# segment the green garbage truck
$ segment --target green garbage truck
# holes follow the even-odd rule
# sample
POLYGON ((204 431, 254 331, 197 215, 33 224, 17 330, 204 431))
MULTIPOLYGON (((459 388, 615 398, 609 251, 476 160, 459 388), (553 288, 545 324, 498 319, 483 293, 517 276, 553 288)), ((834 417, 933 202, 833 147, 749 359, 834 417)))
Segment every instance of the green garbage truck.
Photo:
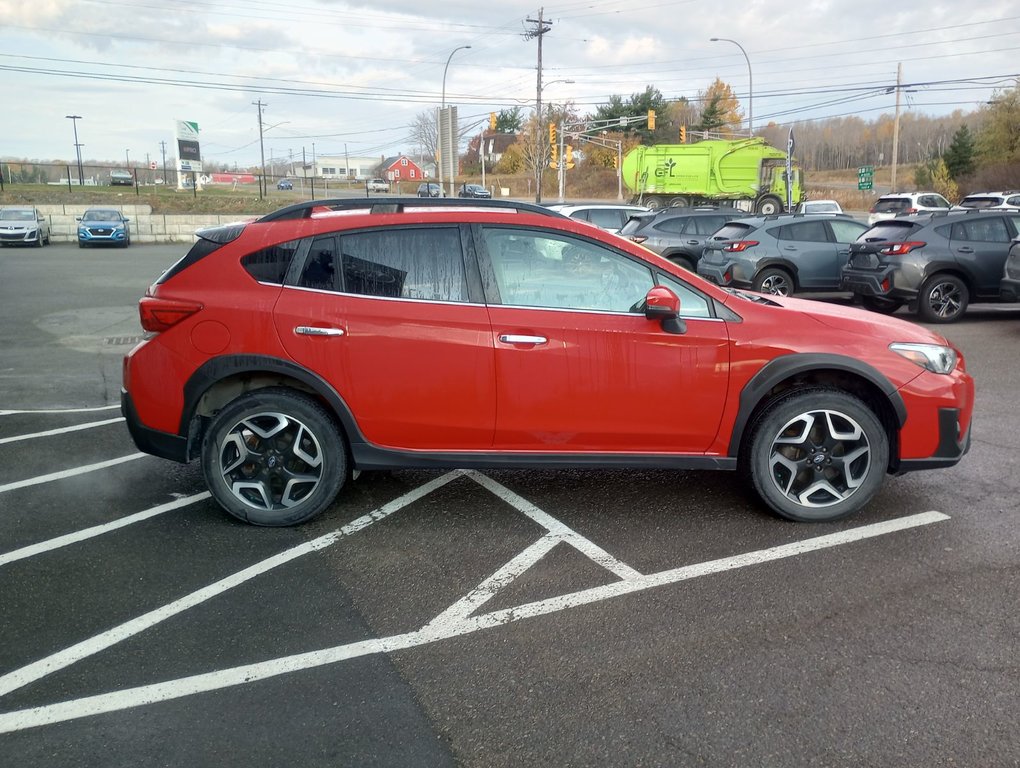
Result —
MULTIPOLYGON (((633 194, 633 201, 653 209, 671 206, 706 205, 735 205, 741 201, 754 212, 765 215, 783 212, 786 204, 786 154, 768 144, 760 137, 732 140, 705 140, 690 144, 642 146, 635 147, 624 156, 622 170, 623 182, 633 194)), ((801 172, 798 166, 792 165, 792 205, 797 206, 803 198, 801 172)))

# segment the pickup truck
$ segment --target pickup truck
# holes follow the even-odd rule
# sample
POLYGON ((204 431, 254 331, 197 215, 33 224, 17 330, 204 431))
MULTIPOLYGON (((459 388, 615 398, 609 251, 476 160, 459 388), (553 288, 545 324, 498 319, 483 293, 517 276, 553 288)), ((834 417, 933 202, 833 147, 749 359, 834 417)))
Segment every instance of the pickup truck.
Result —
POLYGON ((367 190, 370 192, 375 192, 388 193, 390 190, 389 182, 381 178, 373 178, 366 182, 367 190))

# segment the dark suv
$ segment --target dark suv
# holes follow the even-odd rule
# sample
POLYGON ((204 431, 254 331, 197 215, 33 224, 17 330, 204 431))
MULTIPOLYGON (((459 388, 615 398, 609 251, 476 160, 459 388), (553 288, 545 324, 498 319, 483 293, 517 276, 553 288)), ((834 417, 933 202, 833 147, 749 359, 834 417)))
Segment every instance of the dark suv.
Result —
POLYGON ((999 300, 1000 284, 1011 239, 1020 232, 1020 212, 970 210, 899 217, 876 223, 851 246, 851 259, 843 271, 842 286, 851 291, 870 309, 893 311, 905 303, 915 304, 920 319, 934 323, 954 322, 962 316, 971 300, 999 300))
POLYGON ((621 236, 627 237, 688 270, 693 271, 704 250, 707 239, 729 221, 747 215, 733 209, 714 209, 666 208, 658 211, 634 214, 619 232, 621 236))
POLYGON ((706 242, 704 253, 697 266, 697 273, 720 285, 747 288, 766 293, 785 295, 798 292, 839 290, 840 270, 849 257, 850 244, 868 227, 845 215, 805 214, 780 214, 775 216, 740 219, 729 222, 706 242))
POLYGON ((123 361, 122 409, 131 435, 141 450, 180 462, 198 458, 213 498, 236 517, 261 525, 297 524, 328 508, 354 470, 412 468, 654 468, 739 470, 769 507, 792 520, 829 521, 857 511, 876 494, 886 474, 956 464, 969 446, 974 387, 960 354, 945 338, 921 326, 852 308, 724 290, 620 237, 529 203, 382 197, 307 202, 246 222, 203 231, 185 256, 162 274, 139 303, 145 338, 123 361))

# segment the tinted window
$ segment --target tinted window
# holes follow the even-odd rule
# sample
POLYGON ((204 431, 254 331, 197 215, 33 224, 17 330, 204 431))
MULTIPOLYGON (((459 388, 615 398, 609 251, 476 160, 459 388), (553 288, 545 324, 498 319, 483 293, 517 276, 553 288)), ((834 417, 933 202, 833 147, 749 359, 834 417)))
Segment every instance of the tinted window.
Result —
POLYGON ((828 223, 833 232, 836 242, 844 244, 854 242, 861 233, 866 230, 864 226, 854 222, 842 220, 833 220, 828 223))
POLYGON ((635 312, 654 282, 650 268, 594 243, 555 234, 512 229, 484 228, 483 235, 486 249, 490 257, 501 302, 510 305, 585 310, 635 312))
POLYGON ((901 221, 885 221, 875 225, 859 236, 858 240, 864 242, 897 242, 909 237, 915 230, 920 228, 916 223, 901 221))
POLYGON ((252 277, 260 282, 276 284, 283 284, 286 275, 292 259, 296 250, 300 244, 300 239, 286 242, 243 256, 240 263, 252 277))
POLYGON ((573 212, 569 217, 578 220, 589 221, 589 210, 584 209, 573 212))
POLYGON ((1009 242, 1011 237, 1004 220, 998 216, 976 220, 971 220, 955 223, 952 229, 952 240, 958 240, 980 242, 1009 242))
POLYGON ((910 200, 903 198, 897 198, 895 199, 881 199, 877 202, 872 210, 877 213, 882 213, 897 212, 905 210, 910 206, 910 200))
POLYGON ((830 242, 827 228, 824 221, 811 221, 786 225, 769 231, 775 234, 777 239, 785 241, 814 242, 830 242))
POLYGON ((975 208, 979 209, 992 207, 1000 205, 1000 198, 994 197, 989 197, 975 196, 975 197, 966 197, 960 204, 962 207, 975 208))
POLYGON ((389 229, 342 235, 340 239, 342 270, 342 290, 357 294, 397 298, 460 302, 468 300, 459 229, 451 227, 415 229, 389 229))
POLYGON ((712 235, 726 223, 725 217, 719 216, 696 216, 691 218, 685 231, 690 234, 705 236, 712 235))
POLYGON ((336 266, 337 262, 335 240, 332 236, 317 238, 313 241, 298 283, 302 287, 325 290, 336 290, 338 286, 336 278, 337 273, 336 266))
POLYGON ((1008 198, 1005 202, 1009 205, 1014 206, 1020 206, 1020 196, 1013 196, 1008 198))
POLYGON ((655 229, 668 233, 674 234, 678 234, 683 232, 689 219, 688 217, 670 217, 656 224, 655 229))
POLYGON ((589 221, 599 227, 606 229, 618 229, 622 226, 623 220, 622 212, 615 210, 592 209, 589 213, 589 221))
POLYGON ((713 240, 739 240, 745 237, 751 231, 752 227, 747 224, 733 223, 729 223, 718 230, 712 237, 713 240))

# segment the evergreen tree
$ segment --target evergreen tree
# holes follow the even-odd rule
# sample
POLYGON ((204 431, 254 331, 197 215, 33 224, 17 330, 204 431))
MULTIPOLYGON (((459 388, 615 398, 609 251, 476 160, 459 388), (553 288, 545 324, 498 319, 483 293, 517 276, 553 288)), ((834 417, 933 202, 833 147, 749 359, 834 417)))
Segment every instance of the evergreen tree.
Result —
POLYGON ((951 178, 958 179, 971 174, 975 170, 976 160, 976 151, 975 140, 965 123, 956 131, 950 144, 943 156, 946 167, 951 178))

